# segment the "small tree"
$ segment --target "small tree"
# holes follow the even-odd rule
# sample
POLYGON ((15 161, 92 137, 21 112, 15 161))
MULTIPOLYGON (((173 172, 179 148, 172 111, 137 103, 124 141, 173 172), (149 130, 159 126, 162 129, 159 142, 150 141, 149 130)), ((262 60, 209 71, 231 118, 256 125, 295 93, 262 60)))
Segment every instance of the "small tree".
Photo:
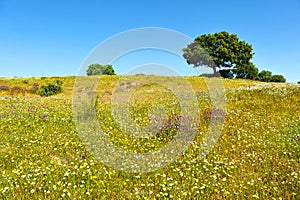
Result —
POLYGON ((92 64, 88 66, 88 68, 86 72, 88 76, 97 75, 103 75, 101 74, 110 75, 116 75, 114 70, 112 66, 113 65, 104 65, 96 64, 92 64))
POLYGON ((86 72, 88 76, 97 75, 98 75, 102 74, 101 67, 101 65, 99 64, 92 64, 90 65, 89 65, 87 70, 86 72))
POLYGON ((113 65, 105 65, 102 70, 103 70, 103 74, 108 75, 116 75, 116 74, 112 66, 113 65))
POLYGON ((282 83, 286 82, 286 80, 283 75, 273 75, 271 78, 270 82, 284 82, 282 83))
POLYGON ((284 76, 282 75, 272 75, 272 72, 271 71, 263 70, 258 74, 258 78, 257 79, 264 82, 286 82, 286 80, 284 76))
POLYGON ((242 65, 239 65, 237 66, 232 70, 236 76, 236 78, 238 78, 253 79, 251 80, 257 79, 258 73, 258 68, 255 67, 253 63, 250 62, 250 63, 242 65))
POLYGON ((272 77, 272 72, 271 71, 263 70, 258 74, 258 80, 265 82, 270 82, 272 77))

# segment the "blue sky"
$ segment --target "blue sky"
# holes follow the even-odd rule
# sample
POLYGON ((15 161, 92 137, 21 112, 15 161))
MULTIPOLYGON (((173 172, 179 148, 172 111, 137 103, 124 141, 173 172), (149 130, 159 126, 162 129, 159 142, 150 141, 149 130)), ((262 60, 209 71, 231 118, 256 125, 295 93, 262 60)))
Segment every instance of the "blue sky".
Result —
MULTIPOLYGON (((228 1, 218 0, 212 1, 190 0, 181 1, 177 0, 170 1, 166 0, 102 0, 98 1, 68 0, 28 0, 24 1, 18 0, 0 0, 0 76, 16 76, 21 77, 61 75, 77 75, 81 65, 92 50, 101 42, 114 35, 127 30, 144 27, 159 27, 171 29, 181 32, 192 38, 202 34, 213 33, 225 30, 238 35, 240 39, 252 44, 255 53, 253 61, 260 70, 264 69, 269 70, 276 74, 283 74, 290 83, 300 81, 300 67, 298 61, 300 57, 300 0, 276 0, 228 1)), ((133 53, 116 61, 115 66, 117 73, 125 73, 129 66, 152 62, 173 65, 183 76, 192 74, 192 67, 179 60, 177 64, 169 63, 172 56, 148 50, 148 51, 133 53)))

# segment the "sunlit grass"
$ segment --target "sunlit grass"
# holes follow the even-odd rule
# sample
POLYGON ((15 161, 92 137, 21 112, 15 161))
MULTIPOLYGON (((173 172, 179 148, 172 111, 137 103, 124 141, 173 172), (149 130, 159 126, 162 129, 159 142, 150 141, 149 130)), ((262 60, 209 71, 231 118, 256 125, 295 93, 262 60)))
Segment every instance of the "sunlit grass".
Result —
MULTIPOLYGON (((105 166, 91 155, 86 150, 77 133, 72 114, 72 88, 74 81, 74 77, 56 77, 44 79, 35 78, 19 79, 0 79, 0 85, 15 86, 30 88, 34 83, 43 84, 59 79, 63 81, 64 93, 51 97, 41 98, 37 95, 26 93, 12 96, 8 91, 0 91, 0 199, 140 199, 281 199, 300 199, 300 192, 300 90, 299 86, 282 84, 268 84, 243 80, 225 80, 224 85, 226 89, 227 103, 227 111, 224 127, 220 137, 213 150, 206 157, 198 158, 200 145, 207 128, 205 119, 201 118, 198 134, 188 150, 178 160, 167 167, 153 172, 134 174, 115 170, 105 166)), ((167 129, 162 135, 148 139, 137 139, 133 136, 122 133, 113 119, 110 110, 109 100, 120 77, 116 76, 102 76, 99 82, 97 112, 100 124, 109 134, 110 139, 119 147, 132 152, 145 152, 157 150, 173 138, 167 135, 174 129, 167 129)), ((162 93, 153 98, 153 88, 158 86, 145 86, 146 93, 141 89, 131 97, 133 106, 131 110, 132 116, 141 126, 149 124, 149 116, 145 114, 145 110, 158 103, 169 106, 174 97, 170 92, 168 98, 163 98, 162 93)), ((200 77, 187 78, 196 92, 201 112, 210 107, 210 101, 206 91, 204 79, 200 77)), ((169 77, 165 81, 172 81, 169 77)))

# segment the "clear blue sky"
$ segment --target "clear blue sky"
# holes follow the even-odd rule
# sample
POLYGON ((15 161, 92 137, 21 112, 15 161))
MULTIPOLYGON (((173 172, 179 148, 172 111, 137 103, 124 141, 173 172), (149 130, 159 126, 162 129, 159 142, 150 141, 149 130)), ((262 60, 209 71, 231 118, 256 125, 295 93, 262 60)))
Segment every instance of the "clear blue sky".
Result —
MULTIPOLYGON (((23 0, 0 0, 0 76, 16 76, 20 77, 35 76, 68 75, 77 75, 81 65, 91 50, 104 40, 118 33, 131 29, 145 27, 160 27, 172 29, 183 33, 193 38, 201 34, 218 32, 224 30, 238 35, 240 39, 252 44, 255 53, 253 61, 260 70, 264 69, 269 70, 276 74, 283 74, 289 82, 300 81, 300 67, 299 63, 300 53, 300 0, 274 0, 230 1, 218 0, 212 1, 190 0, 181 1, 177 0, 114 0, 85 1, 81 0, 23 0)), ((121 72, 120 66, 115 66, 117 72, 121 72)), ((117 65, 123 65, 119 61, 117 65)), ((188 66, 183 64, 183 68, 188 66)))

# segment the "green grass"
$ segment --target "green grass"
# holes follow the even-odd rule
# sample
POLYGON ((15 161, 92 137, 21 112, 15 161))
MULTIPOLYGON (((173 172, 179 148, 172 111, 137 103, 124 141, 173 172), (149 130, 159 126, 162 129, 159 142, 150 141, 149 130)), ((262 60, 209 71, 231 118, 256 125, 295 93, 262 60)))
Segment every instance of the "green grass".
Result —
MULTIPOLYGON (((72 112, 72 91, 75 77, 47 77, 46 79, 36 78, 0 78, 0 85, 5 85, 11 87, 18 86, 25 89, 24 93, 11 95, 10 91, 0 91, 0 199, 143 199, 268 199, 300 199, 300 89, 298 85, 278 84, 270 84, 244 80, 224 80, 227 102, 227 113, 223 129, 219 139, 212 151, 205 157, 199 158, 200 145, 208 127, 205 119, 201 118, 199 122, 200 126, 196 137, 187 151, 175 162, 166 167, 153 172, 141 173, 128 173, 109 168, 96 159, 87 151, 76 130, 72 112), (63 80, 64 92, 54 96, 42 98, 35 94, 27 92, 34 83, 45 84, 57 79, 63 80)), ((155 151, 171 141, 176 133, 175 129, 167 129, 161 134, 151 138, 139 138, 123 133, 111 115, 109 102, 114 89, 120 77, 116 76, 102 76, 97 89, 98 96, 97 105, 99 123, 107 133, 109 139, 116 145, 130 152, 142 152, 155 151)), ((172 107, 170 102, 176 102, 176 98, 169 92, 163 89, 156 93, 160 86, 152 85, 140 88, 130 99, 132 106, 130 110, 131 116, 141 125, 149 124, 149 118, 144 111, 149 111, 150 107, 159 103, 166 106, 168 115, 172 117, 172 110, 177 110, 176 103, 172 107)), ((206 92, 207 88, 202 77, 187 77, 197 95, 199 107, 201 114, 211 106, 206 92)), ((141 78, 155 79, 155 77, 136 76, 136 82, 141 78)), ((175 81, 171 77, 165 77, 163 81, 168 82, 175 81)))

